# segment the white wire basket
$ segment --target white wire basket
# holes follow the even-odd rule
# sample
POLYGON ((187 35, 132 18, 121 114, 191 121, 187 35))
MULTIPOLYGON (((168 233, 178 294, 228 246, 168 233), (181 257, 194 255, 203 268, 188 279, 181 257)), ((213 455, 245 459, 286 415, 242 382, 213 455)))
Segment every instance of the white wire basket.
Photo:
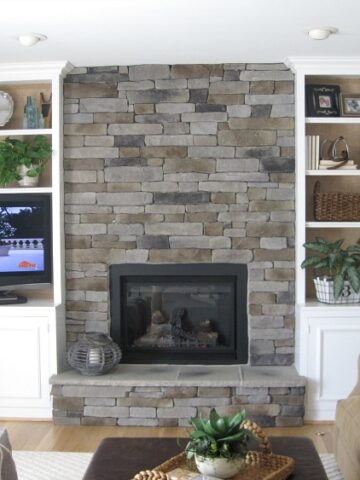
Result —
POLYGON ((356 293, 352 288, 349 282, 345 280, 343 290, 339 298, 335 299, 334 294, 334 282, 326 278, 317 277, 313 280, 315 286, 317 299, 322 303, 337 304, 351 304, 360 302, 360 293, 356 293))

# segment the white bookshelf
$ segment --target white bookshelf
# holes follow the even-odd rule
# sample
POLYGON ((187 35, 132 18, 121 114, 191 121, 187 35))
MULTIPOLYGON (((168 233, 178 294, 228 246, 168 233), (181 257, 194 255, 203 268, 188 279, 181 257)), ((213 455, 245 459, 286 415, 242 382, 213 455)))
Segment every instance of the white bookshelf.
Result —
POLYGON ((316 302, 312 284, 312 275, 300 268, 306 254, 303 244, 318 235, 333 240, 344 237, 351 244, 360 238, 360 222, 315 222, 312 217, 313 203, 312 197, 314 181, 321 179, 321 191, 341 191, 348 192, 353 187, 358 194, 360 190, 360 170, 307 170, 306 165, 306 135, 320 135, 320 144, 323 137, 333 139, 340 135, 345 137, 350 147, 350 158, 360 163, 360 154, 357 139, 360 135, 360 117, 333 117, 329 118, 305 116, 305 84, 310 83, 340 85, 342 93, 360 92, 360 58, 295 57, 287 59, 287 64, 296 75, 296 206, 296 312, 295 335, 295 364, 300 374, 308 378, 305 417, 309 421, 334 420, 336 401, 348 395, 356 381, 356 366, 357 358, 360 353, 360 304, 350 305, 332 305, 316 302))
POLYGON ((65 364, 65 298, 63 212, 63 175, 62 152, 63 131, 62 108, 63 102, 62 93, 63 87, 62 79, 72 67, 66 62, 40 62, 31 64, 0 64, 0 90, 8 92, 12 96, 15 106, 13 115, 8 124, 0 129, 0 138, 40 135, 47 135, 52 145, 52 157, 48 165, 47 173, 40 182, 39 187, 31 188, 12 186, 0 189, 0 194, 14 195, 35 193, 51 195, 52 213, 51 225, 52 235, 51 256, 53 277, 51 286, 22 292, 29 298, 27 304, 0 305, 0 382, 2 386, 0 390, 0 417, 10 417, 51 418, 52 410, 48 377, 61 371, 65 364), (27 95, 38 95, 43 91, 52 95, 52 128, 36 129, 21 129, 24 104, 27 95))

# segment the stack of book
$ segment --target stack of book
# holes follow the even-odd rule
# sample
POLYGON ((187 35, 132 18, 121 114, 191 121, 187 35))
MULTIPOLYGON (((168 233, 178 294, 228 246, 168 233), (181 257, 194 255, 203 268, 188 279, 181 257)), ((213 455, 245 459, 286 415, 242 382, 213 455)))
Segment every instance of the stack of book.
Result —
POLYGON ((320 160, 319 163, 319 169, 322 170, 331 169, 335 169, 334 167, 339 170, 345 170, 343 169, 350 170, 356 170, 357 168, 357 164, 352 160, 347 160, 347 162, 343 164, 342 163, 341 161, 327 160, 320 160))
POLYGON ((320 135, 306 135, 306 164, 308 170, 315 170, 319 169, 320 153, 320 135))

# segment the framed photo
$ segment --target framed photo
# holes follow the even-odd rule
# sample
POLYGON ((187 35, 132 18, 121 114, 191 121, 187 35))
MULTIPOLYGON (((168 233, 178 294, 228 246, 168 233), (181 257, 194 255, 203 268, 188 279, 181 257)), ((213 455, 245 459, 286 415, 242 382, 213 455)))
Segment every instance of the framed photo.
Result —
POLYGON ((342 116, 360 116, 360 94, 341 94, 341 112, 342 116))
POLYGON ((339 86, 333 85, 306 85, 306 116, 313 117, 336 117, 340 115, 339 102, 339 98, 340 90, 339 86))

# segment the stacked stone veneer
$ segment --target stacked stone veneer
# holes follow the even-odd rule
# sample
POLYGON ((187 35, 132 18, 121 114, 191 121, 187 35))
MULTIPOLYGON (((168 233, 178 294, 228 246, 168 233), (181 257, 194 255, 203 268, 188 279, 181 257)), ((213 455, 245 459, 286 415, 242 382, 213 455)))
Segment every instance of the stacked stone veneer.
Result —
POLYGON ((54 399, 53 403, 54 413, 55 424, 143 426, 188 426, 190 417, 200 416, 207 417, 211 408, 215 407, 218 413, 222 415, 232 415, 244 408, 248 417, 262 426, 299 426, 303 424, 304 406, 304 387, 247 388, 243 387, 234 388, 228 387, 139 387, 89 386, 85 387, 73 386, 54 386, 53 391, 54 399))
POLYGON ((64 141, 67 278, 67 334, 69 343, 75 341, 85 329, 87 321, 108 322, 108 268, 110 264, 125 262, 240 262, 249 266, 249 317, 250 363, 254 365, 283 365, 293 363, 294 340, 294 123, 293 75, 283 64, 225 64, 221 65, 156 65, 78 69, 66 77, 64 89, 64 141))
POLYGON ((207 367, 170 367, 143 365, 120 365, 109 374, 91 379, 72 372, 66 372, 52 378, 54 401, 54 421, 59 424, 167 426, 188 426, 188 421, 191 416, 207 416, 211 407, 215 407, 219 413, 227 416, 245 408, 247 416, 263 426, 294 426, 303 424, 305 380, 297 375, 294 367, 207 367))

